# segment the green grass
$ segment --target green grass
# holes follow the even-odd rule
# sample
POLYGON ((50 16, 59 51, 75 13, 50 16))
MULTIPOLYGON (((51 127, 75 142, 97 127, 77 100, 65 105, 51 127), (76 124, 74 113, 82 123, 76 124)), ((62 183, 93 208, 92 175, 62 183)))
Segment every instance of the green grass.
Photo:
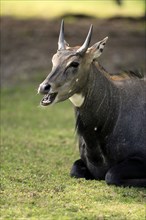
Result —
POLYGON ((96 16, 99 17, 108 17, 116 15, 129 16, 140 16, 144 14, 144 0, 126 0, 121 7, 117 6, 113 0, 100 0, 88 1, 90 0, 84 1, 83 0, 77 1, 78 0, 72 1, 53 1, 41 0, 43 1, 37 0, 38 1, 30 0, 1 0, 1 15, 8 15, 25 18, 32 17, 52 18, 57 17, 66 13, 83 13, 96 16))
POLYGON ((75 159, 79 159, 79 154, 76 145, 74 130, 74 115, 72 105, 68 102, 61 103, 51 107, 43 108, 37 107, 41 97, 36 94, 36 83, 19 87, 3 89, 1 96, 1 187, 1 219, 7 219, 11 220, 16 219, 47 220, 99 220, 145 220, 145 204, 146 190, 135 188, 120 188, 112 186, 107 186, 104 181, 86 181, 82 179, 77 180, 69 177, 70 168, 75 159))

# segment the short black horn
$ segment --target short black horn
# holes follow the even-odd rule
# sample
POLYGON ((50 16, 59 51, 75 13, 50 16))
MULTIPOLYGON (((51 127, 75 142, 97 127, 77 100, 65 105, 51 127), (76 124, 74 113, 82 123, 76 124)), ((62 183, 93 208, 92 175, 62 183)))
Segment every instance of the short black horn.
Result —
POLYGON ((94 25, 91 25, 89 30, 88 34, 84 43, 77 51, 77 53, 82 55, 83 54, 85 53, 89 46, 91 39, 92 32, 93 26, 94 25))
POLYGON ((65 49, 64 36, 64 21, 62 20, 61 24, 59 37, 58 44, 58 50, 62 50, 65 49))

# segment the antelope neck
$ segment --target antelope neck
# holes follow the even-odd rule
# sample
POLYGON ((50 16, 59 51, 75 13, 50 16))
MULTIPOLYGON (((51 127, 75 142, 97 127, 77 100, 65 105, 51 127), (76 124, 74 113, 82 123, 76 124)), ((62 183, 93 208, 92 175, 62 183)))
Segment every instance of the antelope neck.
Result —
MULTIPOLYGON (((101 130, 105 130, 106 127, 113 126, 108 124, 109 119, 113 117, 115 118, 118 113, 118 106, 116 103, 118 99, 118 94, 117 89, 105 75, 101 72, 97 68, 93 63, 91 66, 90 73, 88 74, 88 78, 86 88, 84 88, 82 93, 85 98, 84 102, 80 108, 77 108, 78 114, 80 115, 81 121, 83 118, 83 124, 84 122, 85 126, 90 126, 101 130)), ((113 122, 115 121, 114 119, 113 122)))

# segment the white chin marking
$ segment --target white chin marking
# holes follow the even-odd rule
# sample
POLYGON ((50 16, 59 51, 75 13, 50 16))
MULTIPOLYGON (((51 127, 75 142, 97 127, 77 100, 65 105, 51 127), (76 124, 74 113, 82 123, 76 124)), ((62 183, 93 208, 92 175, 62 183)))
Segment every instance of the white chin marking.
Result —
POLYGON ((69 100, 75 105, 73 106, 80 107, 81 107, 82 103, 83 104, 85 97, 82 96, 82 94, 75 94, 69 98, 69 100))

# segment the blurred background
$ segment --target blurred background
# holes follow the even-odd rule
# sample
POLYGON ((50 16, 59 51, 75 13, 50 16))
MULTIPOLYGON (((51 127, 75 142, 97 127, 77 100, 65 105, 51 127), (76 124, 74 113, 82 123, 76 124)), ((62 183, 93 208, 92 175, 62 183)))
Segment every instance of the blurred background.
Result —
POLYGON ((71 46, 80 45, 84 42, 90 24, 92 23, 94 27, 92 39, 92 44, 109 35, 109 39, 105 49, 100 59, 101 64, 110 72, 118 72, 124 69, 137 69, 141 68, 145 70, 146 51, 145 20, 145 0, 105 0, 83 1, 35 1, 31 0, 27 1, 15 1, 1 0, 1 24, 0 28, 1 34, 1 83, 4 87, 16 85, 23 83, 35 82, 39 84, 49 72, 51 68, 51 60, 52 56, 56 51, 59 31, 61 19, 64 18, 65 22, 65 34, 66 40, 71 46))

